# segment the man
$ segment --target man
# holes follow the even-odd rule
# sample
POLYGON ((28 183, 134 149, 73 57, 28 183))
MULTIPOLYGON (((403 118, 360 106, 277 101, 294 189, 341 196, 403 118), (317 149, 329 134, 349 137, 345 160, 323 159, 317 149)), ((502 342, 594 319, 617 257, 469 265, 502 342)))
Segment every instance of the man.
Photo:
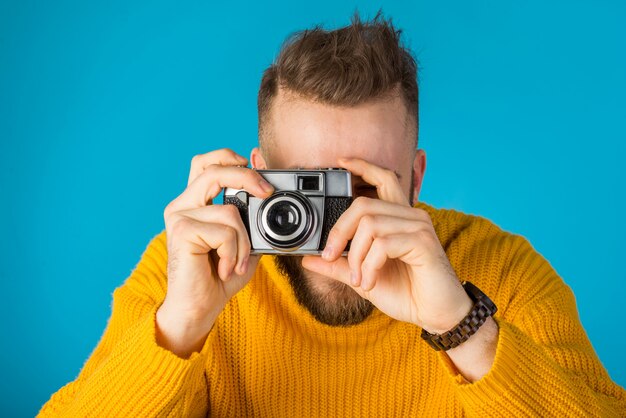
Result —
POLYGON ((393 24, 379 17, 364 24, 356 16, 350 26, 329 32, 318 28, 300 33, 284 46, 276 62, 264 73, 259 93, 259 145, 248 160, 225 148, 193 157, 187 189, 164 209, 165 230, 153 239, 133 273, 114 294, 113 312, 105 333, 77 379, 59 390, 41 410, 41 416, 206 416, 381 416, 499 416, 626 416, 626 393, 608 377, 580 325, 572 292, 524 238, 504 232, 485 219, 450 210, 438 210, 418 200, 426 166, 425 152, 418 148, 418 91, 415 61, 402 45, 393 24), (272 195, 273 189, 249 164, 255 169, 341 167, 353 173, 355 201, 332 229, 322 257, 251 256, 248 234, 235 207, 211 203, 224 187, 241 188, 262 199, 272 195), (351 240, 347 258, 341 255, 351 240))

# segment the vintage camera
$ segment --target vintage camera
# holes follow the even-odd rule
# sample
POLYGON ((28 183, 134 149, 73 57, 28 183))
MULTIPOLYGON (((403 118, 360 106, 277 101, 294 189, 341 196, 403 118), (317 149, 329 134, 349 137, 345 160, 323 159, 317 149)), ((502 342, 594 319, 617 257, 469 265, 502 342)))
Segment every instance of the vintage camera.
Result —
POLYGON ((249 234, 252 249, 251 254, 319 255, 323 251, 329 232, 342 213, 349 207, 352 201, 351 175, 347 170, 336 168, 315 170, 257 170, 274 187, 276 192, 264 199, 258 198, 241 189, 226 188, 224 192, 224 204, 232 204, 238 208, 243 222, 249 234))

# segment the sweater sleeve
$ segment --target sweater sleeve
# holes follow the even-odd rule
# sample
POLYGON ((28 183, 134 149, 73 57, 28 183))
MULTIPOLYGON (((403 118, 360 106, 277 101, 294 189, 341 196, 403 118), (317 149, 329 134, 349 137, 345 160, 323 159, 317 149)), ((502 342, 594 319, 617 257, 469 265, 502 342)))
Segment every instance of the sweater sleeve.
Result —
POLYGON ((492 290, 498 305, 503 307, 494 318, 499 326, 499 335, 494 363, 490 371, 481 379, 472 383, 467 382, 444 352, 439 357, 448 373, 455 391, 469 416, 575 416, 626 417, 626 391, 611 380, 598 358, 580 322, 573 293, 544 258, 534 250, 525 239, 518 237, 521 241, 508 269, 504 272, 503 283, 497 290, 492 290))
POLYGON ((208 344, 187 359, 180 358, 173 353, 157 345, 155 334, 155 314, 165 296, 167 279, 167 258, 165 230, 151 240, 140 261, 124 284, 113 292, 112 314, 102 337, 76 379, 61 388, 43 406, 39 413, 40 417, 54 417, 157 416, 206 416, 209 406, 207 387, 204 372, 208 344))

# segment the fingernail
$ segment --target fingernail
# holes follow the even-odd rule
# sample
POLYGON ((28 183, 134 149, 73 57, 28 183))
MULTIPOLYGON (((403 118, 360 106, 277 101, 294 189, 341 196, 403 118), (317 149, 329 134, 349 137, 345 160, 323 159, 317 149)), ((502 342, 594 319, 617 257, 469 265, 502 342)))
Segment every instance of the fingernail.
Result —
POLYGON ((333 250, 332 246, 326 246, 323 252, 322 257, 322 258, 326 259, 330 259, 331 258, 333 254, 333 250))
POLYGON ((357 286, 357 277, 355 272, 351 272, 350 277, 350 279, 352 286, 357 286))
POLYGON ((248 262, 249 256, 246 256, 242 262, 240 266, 240 270, 242 275, 246 274, 248 267, 248 262))
POLYGON ((265 180, 263 179, 259 181, 260 186, 263 190, 264 192, 269 193, 273 191, 274 190, 271 184, 270 184, 265 180))

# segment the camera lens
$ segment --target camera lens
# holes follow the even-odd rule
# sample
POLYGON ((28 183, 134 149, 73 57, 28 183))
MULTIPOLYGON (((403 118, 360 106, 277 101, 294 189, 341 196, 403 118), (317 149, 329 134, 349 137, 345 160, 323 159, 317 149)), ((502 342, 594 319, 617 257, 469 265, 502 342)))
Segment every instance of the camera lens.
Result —
POLYGON ((296 192, 278 192, 268 198, 262 203, 258 213, 257 223, 259 231, 272 247, 282 250, 287 251, 295 250, 305 243, 314 230, 316 220, 314 211, 309 200, 304 196, 296 192))
POLYGON ((267 214, 268 227, 278 235, 285 236, 289 236, 293 234, 297 231, 301 217, 298 208, 291 201, 283 200, 271 206, 267 214))

